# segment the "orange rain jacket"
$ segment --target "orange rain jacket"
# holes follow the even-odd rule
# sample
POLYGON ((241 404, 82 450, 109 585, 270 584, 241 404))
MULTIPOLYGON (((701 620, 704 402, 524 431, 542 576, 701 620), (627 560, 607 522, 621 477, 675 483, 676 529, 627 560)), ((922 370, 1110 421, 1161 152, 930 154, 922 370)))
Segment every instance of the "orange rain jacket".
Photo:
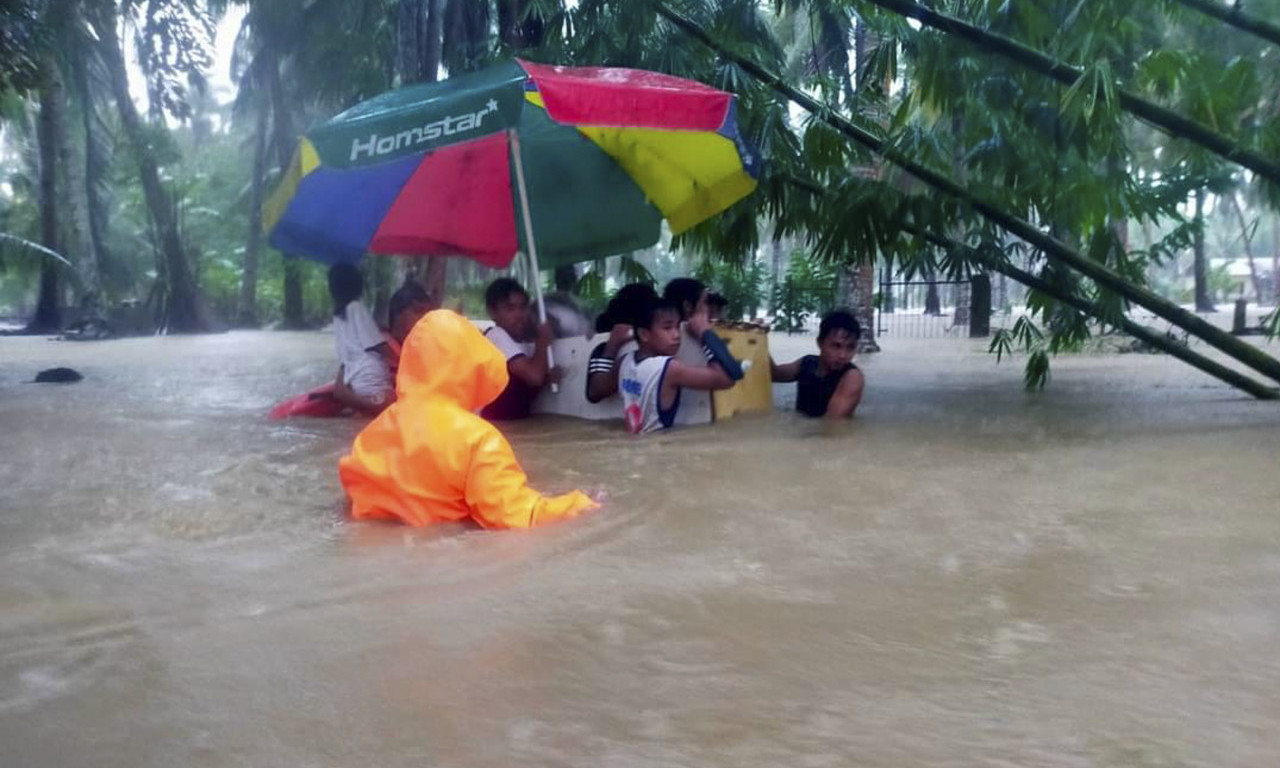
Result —
POLYGON ((414 327, 404 343, 396 381, 397 399, 358 435, 349 454, 338 462, 341 481, 352 501, 352 516, 357 519, 390 519, 417 526, 469 518, 486 528, 524 528, 573 517, 597 505, 580 490, 549 498, 527 487, 527 479, 504 436, 491 424, 473 412, 493 401, 507 386, 508 376, 505 358, 466 318, 444 309, 426 314, 414 327))

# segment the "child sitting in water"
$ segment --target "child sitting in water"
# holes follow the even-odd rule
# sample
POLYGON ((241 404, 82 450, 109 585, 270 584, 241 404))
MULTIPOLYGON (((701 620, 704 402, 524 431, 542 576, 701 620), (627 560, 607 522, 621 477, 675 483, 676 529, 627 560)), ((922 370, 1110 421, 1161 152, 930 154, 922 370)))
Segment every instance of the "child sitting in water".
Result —
MULTIPOLYGON (((710 363, 706 366, 690 366, 675 359, 681 342, 680 308, 664 299, 649 304, 636 326, 638 349, 623 356, 619 364, 619 388, 623 396, 624 415, 629 431, 639 434, 672 427, 679 409, 681 389, 718 390, 731 388, 734 382, 711 351, 703 348, 710 363)), ((688 331, 696 338, 703 338, 708 331, 706 309, 703 305, 688 318, 688 331)))
POLYGON ((530 414, 533 402, 541 389, 550 382, 558 380, 559 371, 549 368, 547 350, 553 339, 553 330, 549 323, 534 324, 530 310, 528 294, 520 284, 511 278, 499 278, 489 285, 485 293, 486 308, 494 326, 487 330, 485 335, 505 358, 510 381, 499 397, 487 406, 482 414, 488 420, 512 420, 525 418, 530 414), (535 341, 531 344, 525 340, 534 335, 535 341))
POLYGON ((682 321, 686 321, 697 311, 706 304, 709 293, 705 284, 701 281, 694 278, 675 278, 668 282, 664 287, 662 298, 673 305, 678 309, 682 321))
MULTIPOLYGON (((399 362, 401 346, 414 325, 428 312, 437 307, 426 290, 411 279, 406 279, 405 283, 390 297, 388 312, 390 332, 381 336, 387 350, 387 359, 392 377, 399 362)), ((332 395, 337 402, 361 413, 376 414, 394 399, 394 390, 390 391, 381 403, 363 397, 346 383, 345 366, 340 366, 332 395)))
POLYGON ((401 348, 410 331, 425 314, 440 307, 440 302, 435 300, 425 288, 411 278, 406 278, 404 284, 391 295, 388 305, 388 323, 390 337, 397 362, 400 355, 401 348))
POLYGON ((713 324, 719 323, 723 319, 728 306, 728 300, 722 295, 718 293, 712 292, 707 294, 706 301, 708 312, 708 319, 713 324))
POLYGON ((369 311, 360 300, 363 292, 363 278, 358 268, 351 264, 337 264, 330 268, 328 275, 329 288, 333 303, 335 345, 339 362, 339 383, 356 398, 351 404, 366 412, 376 412, 386 405, 393 393, 392 373, 393 353, 384 336, 369 311))
POLYGON ((863 374, 852 362, 860 335, 860 327, 855 317, 849 311, 837 310, 822 317, 817 340, 820 355, 808 355, 790 363, 779 365, 770 359, 772 382, 797 382, 796 411, 810 417, 844 418, 852 415, 860 402, 865 382, 863 374))
POLYGON ((688 322, 695 313, 701 313, 710 320, 714 314, 717 318, 728 301, 715 301, 717 308, 712 308, 713 298, 719 295, 710 293, 705 284, 699 280, 692 278, 675 278, 667 283, 663 292, 663 299, 676 307, 680 313, 680 320, 685 323, 685 329, 691 338, 702 345, 708 360, 714 357, 735 382, 743 378, 745 368, 730 355, 726 344, 715 332, 707 329, 696 329, 688 322))
POLYGON ((632 283, 624 286, 618 290, 596 322, 596 333, 610 333, 609 338, 595 347, 590 354, 586 384, 586 397, 589 402, 598 403, 616 394, 618 389, 618 371, 617 360, 620 354, 633 350, 636 346, 634 339, 634 329, 639 317, 659 298, 653 287, 644 283, 632 283))
POLYGON ((349 453, 339 461, 339 477, 351 500, 353 518, 393 520, 420 527, 440 522, 471 520, 485 528, 525 528, 573 517, 597 505, 579 490, 548 498, 528 487, 526 477, 502 433, 474 412, 494 400, 508 384, 508 365, 502 354, 465 317, 443 309, 428 313, 408 334, 396 380, 397 399, 358 435, 349 453))

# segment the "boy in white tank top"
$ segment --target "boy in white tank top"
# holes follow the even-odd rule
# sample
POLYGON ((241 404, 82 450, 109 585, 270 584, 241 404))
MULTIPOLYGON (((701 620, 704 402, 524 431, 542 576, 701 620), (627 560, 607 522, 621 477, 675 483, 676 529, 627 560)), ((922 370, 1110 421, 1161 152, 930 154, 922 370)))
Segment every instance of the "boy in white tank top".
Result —
MULTIPOLYGON (((625 421, 630 432, 640 434, 670 428, 675 422, 682 389, 717 390, 731 388, 734 382, 718 363, 712 362, 705 366, 690 366, 675 359, 681 340, 680 309, 672 303, 659 299, 646 309, 636 327, 638 349, 625 355, 619 362, 619 390, 623 399, 625 421)), ((689 318, 688 330, 696 338, 701 338, 709 327, 704 305, 689 318)), ((707 351, 708 361, 713 356, 707 351)))

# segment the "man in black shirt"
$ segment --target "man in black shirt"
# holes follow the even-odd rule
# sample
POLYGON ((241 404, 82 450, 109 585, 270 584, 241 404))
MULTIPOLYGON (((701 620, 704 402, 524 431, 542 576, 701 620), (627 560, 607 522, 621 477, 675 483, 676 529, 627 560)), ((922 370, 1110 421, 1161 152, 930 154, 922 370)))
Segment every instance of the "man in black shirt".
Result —
POLYGON ((836 310, 824 316, 820 324, 817 342, 819 349, 819 355, 808 355, 790 363, 779 365, 770 359, 771 377, 774 382, 797 382, 796 411, 810 417, 843 418, 852 416, 861 399, 865 383, 863 374, 852 362, 860 334, 859 324, 852 314, 843 310, 836 310))

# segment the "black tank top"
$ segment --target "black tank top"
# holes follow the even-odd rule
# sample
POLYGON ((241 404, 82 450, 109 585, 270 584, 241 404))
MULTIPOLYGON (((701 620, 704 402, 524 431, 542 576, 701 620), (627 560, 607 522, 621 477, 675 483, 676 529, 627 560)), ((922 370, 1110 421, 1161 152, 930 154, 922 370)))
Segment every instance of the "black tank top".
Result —
POLYGON ((825 415, 830 400, 846 372, 857 367, 851 363, 841 370, 829 372, 824 376, 818 376, 819 356, 809 355, 802 358, 797 383, 796 411, 810 417, 821 417, 825 415))
POLYGON ((526 384, 516 376, 509 376, 509 381, 503 392, 491 403, 482 409, 480 415, 487 420, 496 421, 509 421, 527 418, 531 413, 532 405, 540 390, 526 384))
POLYGON ((539 390, 531 387, 515 376, 510 376, 508 385, 500 395, 491 403, 482 409, 481 416, 486 419, 494 421, 507 421, 523 419, 530 415, 533 403, 538 394, 539 390))

